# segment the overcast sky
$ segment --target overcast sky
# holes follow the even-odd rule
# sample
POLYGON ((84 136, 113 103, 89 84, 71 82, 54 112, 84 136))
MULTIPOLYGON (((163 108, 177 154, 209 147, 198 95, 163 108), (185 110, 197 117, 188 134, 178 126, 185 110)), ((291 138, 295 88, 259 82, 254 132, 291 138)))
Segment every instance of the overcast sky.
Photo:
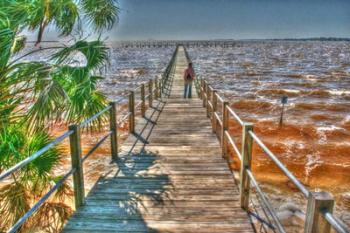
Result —
MULTIPOLYGON (((282 38, 329 37, 350 37, 350 0, 118 0, 121 9, 119 22, 108 34, 110 40, 134 40, 157 39, 249 39, 282 38)), ((54 39, 56 35, 52 29, 45 39, 54 39)))

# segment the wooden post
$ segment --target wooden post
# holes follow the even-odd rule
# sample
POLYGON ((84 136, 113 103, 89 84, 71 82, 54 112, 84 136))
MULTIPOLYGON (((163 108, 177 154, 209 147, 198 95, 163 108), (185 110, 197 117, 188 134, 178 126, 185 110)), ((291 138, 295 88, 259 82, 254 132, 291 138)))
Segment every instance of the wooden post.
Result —
POLYGON ((155 78, 155 83, 154 81, 155 85, 155 94, 154 99, 157 100, 158 99, 159 91, 158 82, 158 78, 155 78))
POLYGON ((202 96, 203 94, 203 100, 202 98, 203 102, 203 107, 206 107, 206 100, 207 96, 205 95, 206 91, 206 81, 203 81, 203 91, 202 96))
POLYGON ((116 160, 118 157, 118 140, 117 131, 118 127, 117 122, 117 118, 116 116, 117 112, 116 103, 114 102, 110 102, 111 109, 110 110, 110 121, 111 139, 111 150, 112 160, 116 160))
POLYGON ((150 80, 149 83, 149 107, 151 108, 153 104, 153 80, 150 80))
POLYGON ((227 147, 225 138, 225 133, 228 129, 228 113, 227 109, 228 103, 227 101, 224 101, 222 105, 222 123, 221 138, 222 156, 223 158, 227 158, 227 147))
POLYGON ((322 216, 322 212, 320 211, 326 211, 332 213, 333 213, 334 203, 334 199, 332 195, 330 193, 326 192, 310 192, 309 194, 307 208, 306 219, 305 224, 305 228, 304 232, 307 233, 330 233, 331 231, 331 226, 326 219, 322 216))
POLYGON ((200 99, 203 99, 203 80, 201 77, 200 82, 200 99))
POLYGON ((240 186, 240 199, 241 207, 246 210, 248 210, 249 206, 250 181, 250 179, 247 173, 247 169, 251 169, 252 152, 253 142, 253 138, 250 136, 249 131, 253 131, 253 124, 251 123, 244 123, 243 125, 242 138, 242 158, 241 165, 240 186))
POLYGON ((209 103, 211 98, 210 93, 210 88, 208 84, 207 83, 206 93, 207 97, 206 104, 206 109, 207 117, 210 118, 210 105, 209 103))
POLYGON ((166 93, 166 89, 165 91, 166 86, 167 74, 165 74, 164 76, 163 74, 162 83, 162 90, 163 94, 166 93))
POLYGON ((163 89, 162 84, 162 79, 161 79, 159 80, 158 81, 158 86, 159 90, 158 97, 161 98, 162 98, 162 87, 163 89))
POLYGON ((81 160, 81 146, 80 133, 80 129, 78 125, 70 125, 68 129, 74 132, 70 135, 70 146, 71 158, 72 168, 76 170, 75 171, 73 175, 73 183, 74 189, 75 205, 76 209, 81 206, 85 204, 85 198, 84 181, 83 168, 81 160))
POLYGON ((146 108, 145 99, 145 84, 142 84, 141 87, 141 113, 142 117, 145 117, 146 108))
POLYGON ((129 98, 129 114, 129 133, 134 133, 135 131, 135 98, 134 91, 130 91, 129 98))
POLYGON ((216 133, 217 121, 216 116, 215 118, 215 114, 217 111, 217 94, 216 96, 217 91, 215 90, 213 90, 212 95, 212 103, 213 107, 212 116, 212 129, 213 133, 216 133))

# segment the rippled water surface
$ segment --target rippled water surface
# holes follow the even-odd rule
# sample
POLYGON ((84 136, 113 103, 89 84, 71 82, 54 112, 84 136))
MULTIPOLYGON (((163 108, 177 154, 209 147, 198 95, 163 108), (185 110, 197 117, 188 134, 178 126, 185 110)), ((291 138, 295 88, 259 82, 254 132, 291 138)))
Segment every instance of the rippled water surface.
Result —
MULTIPOLYGON (((350 222, 350 42, 329 42, 245 41, 237 42, 233 48, 212 47, 208 48, 189 48, 188 51, 193 61, 197 75, 207 79, 209 83, 230 101, 232 107, 243 120, 255 123, 255 132, 288 168, 311 190, 326 190, 333 193, 337 202, 337 214, 345 221, 350 222), (278 123, 281 111, 281 96, 289 96, 288 102, 285 107, 284 125, 280 127, 278 123)), ((100 83, 99 87, 111 100, 116 99, 140 83, 161 74, 170 58, 174 48, 110 48, 111 60, 107 69, 107 78, 100 83)), ((305 211, 305 202, 297 190, 262 151, 254 146, 253 168, 255 174, 273 201, 274 205, 281 213, 305 211)), ((97 177, 108 161, 109 146, 107 142, 87 163, 91 177, 97 177)), ((230 128, 238 143, 241 129, 232 120, 230 128)), ((94 145, 91 140, 97 140, 95 135, 85 135, 85 141, 89 142, 84 150, 86 151, 94 145)), ((285 223, 295 226, 303 224, 298 220, 285 223)))
MULTIPOLYGON (((239 42, 232 48, 190 48, 189 52, 196 67, 197 74, 207 79, 212 86, 219 91, 231 102, 231 106, 243 120, 255 123, 255 131, 278 157, 310 190, 320 189, 330 191, 335 195, 340 215, 344 220, 349 221, 350 197, 350 44, 346 42, 272 42, 239 42), (288 96, 283 127, 278 126, 281 110, 281 96, 288 96)), ((283 208, 283 203, 290 202, 295 202, 295 198, 289 199, 280 195, 281 187, 285 192, 295 191, 294 186, 288 181, 271 161, 258 147, 254 146, 253 168, 258 179, 265 184, 273 184, 268 189, 275 194, 274 198, 283 208)), ((238 135, 241 129, 232 121, 231 126, 232 133, 238 135)), ((295 197, 302 203, 296 192, 295 197)))

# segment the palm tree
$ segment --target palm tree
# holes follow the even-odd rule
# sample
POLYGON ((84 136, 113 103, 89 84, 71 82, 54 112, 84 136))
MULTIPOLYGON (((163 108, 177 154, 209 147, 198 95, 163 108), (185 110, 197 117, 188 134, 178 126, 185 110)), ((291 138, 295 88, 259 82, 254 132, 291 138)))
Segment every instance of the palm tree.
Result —
MULTIPOLYGON (((0 231, 3 232, 10 227, 29 210, 31 206, 61 178, 51 171, 61 163, 61 155, 57 149, 51 149, 28 165, 23 169, 12 176, 12 182, 0 188, 0 214, 2 218, 0 225, 0 231)), ((0 161, 1 171, 20 161, 38 150, 51 141, 50 136, 43 131, 33 134, 28 137, 25 130, 17 124, 12 124, 1 130, 0 136, 1 144, 0 150, 1 154, 0 161)), ((22 226, 21 231, 25 232, 31 230, 43 230, 51 232, 59 231, 62 227, 64 220, 70 216, 72 212, 71 208, 63 200, 72 197, 72 191, 68 185, 64 184, 55 194, 50 200, 45 203, 39 211, 22 226), (45 215, 48 218, 44 219, 45 215)))
MULTIPOLYGON (((67 124, 78 122, 95 114, 104 108, 107 99, 96 87, 97 81, 103 78, 99 75, 99 70, 108 63, 107 48, 101 40, 91 41, 80 40, 69 46, 62 45, 49 48, 53 53, 44 61, 26 61, 27 57, 44 49, 39 49, 23 54, 26 39, 18 34, 25 28, 32 28, 35 16, 33 7, 40 2, 50 3, 50 0, 2 0, 0 4, 0 140, 0 173, 24 159, 51 141, 51 137, 47 132, 54 122, 60 121, 67 124), (77 62, 76 56, 84 58, 85 63, 77 62)), ((61 164, 62 156, 59 149, 53 148, 14 174, 7 184, 0 187, 0 215, 2 219, 0 223, 0 232, 5 231, 27 212, 34 203, 51 187, 61 178, 54 173, 55 168, 61 164)), ((43 230, 49 232, 59 231, 65 219, 71 214, 72 210, 65 204, 64 199, 72 195, 69 185, 64 184, 51 199, 47 202, 22 226, 21 231, 36 230, 43 230)), ((42 32, 48 24, 54 22, 62 27, 65 33, 69 34, 69 23, 60 24, 58 20, 45 15, 42 32)), ((103 26, 107 25, 104 20, 95 15, 93 19, 103 26)), ((69 0, 60 0, 51 2, 60 2, 65 7, 69 0)), ((79 1, 79 4, 97 2, 98 4, 103 1, 79 1)), ((99 126, 102 121, 93 121, 90 126, 99 126)), ((97 12, 101 9, 91 8, 91 12, 97 12)), ((66 11, 67 15, 61 14, 62 20, 70 14, 66 11)), ((114 23, 109 18, 108 23, 114 23)), ((87 9, 92 5, 86 5, 87 9)))
POLYGON ((114 24, 117 19, 118 9, 115 0, 5 0, 7 7, 16 9, 17 12, 20 8, 21 9, 27 12, 28 16, 26 19, 26 27, 31 30, 38 30, 36 45, 38 45, 42 40, 46 28, 51 25, 59 32, 61 36, 66 36, 70 35, 75 26, 79 27, 82 19, 90 25, 94 29, 98 31, 105 29, 110 29, 114 24))

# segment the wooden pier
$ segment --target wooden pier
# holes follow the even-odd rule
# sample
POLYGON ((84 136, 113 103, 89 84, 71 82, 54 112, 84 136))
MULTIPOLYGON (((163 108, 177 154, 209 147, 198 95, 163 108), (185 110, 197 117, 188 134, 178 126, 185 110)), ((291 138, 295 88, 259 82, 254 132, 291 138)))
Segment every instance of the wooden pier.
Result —
POLYGON ((167 47, 174 48, 180 45, 184 46, 187 48, 206 48, 210 47, 227 48, 232 47, 236 45, 237 41, 233 40, 202 40, 198 41, 198 40, 193 41, 189 40, 157 40, 153 41, 123 41, 117 42, 113 45, 124 48, 169 48, 167 47))
POLYGON ((210 233, 219 232, 254 232, 246 212, 241 209, 239 201, 239 192, 232 175, 225 161, 222 157, 219 141, 212 132, 210 120, 206 116, 206 111, 202 106, 202 102, 193 89, 193 99, 183 99, 183 74, 188 62, 183 48, 180 47, 176 56, 175 67, 168 97, 156 102, 146 113, 146 117, 136 122, 135 133, 130 135, 123 145, 119 154, 118 165, 107 177, 100 179, 96 185, 87 196, 85 206, 80 207, 65 227, 64 232, 206 232, 210 233))
POLYGON ((177 46, 161 78, 155 78, 131 91, 127 97, 117 102, 112 102, 102 110, 79 124, 69 126, 68 130, 51 142, 22 161, 0 174, 0 181, 9 178, 12 174, 26 166, 55 146, 69 138, 72 167, 6 232, 12 233, 17 232, 28 219, 35 214, 46 201, 72 176, 73 180, 75 212, 65 225, 63 232, 79 233, 100 232, 201 232, 205 233, 226 232, 274 232, 283 233, 287 232, 268 197, 261 188, 251 168, 253 146, 260 148, 264 153, 281 171, 307 201, 303 227, 305 233, 329 233, 335 231, 341 233, 349 233, 345 223, 333 214, 335 203, 333 196, 326 192, 311 192, 298 180, 254 132, 253 124, 243 121, 213 87, 204 79, 195 79, 192 99, 183 99, 183 72, 191 58, 183 46, 177 46), (83 164, 107 139, 111 139, 110 164, 90 191, 85 193, 83 164), (81 130, 100 117, 109 118, 109 130, 86 154, 82 155, 81 130), (242 127, 240 147, 230 133, 230 121, 234 121, 242 127), (120 146, 118 126, 128 121, 129 135, 126 141, 120 146), (240 162, 239 173, 234 176, 230 165, 234 158, 240 162), (123 114, 118 112, 118 105, 128 102, 128 109, 123 114))

